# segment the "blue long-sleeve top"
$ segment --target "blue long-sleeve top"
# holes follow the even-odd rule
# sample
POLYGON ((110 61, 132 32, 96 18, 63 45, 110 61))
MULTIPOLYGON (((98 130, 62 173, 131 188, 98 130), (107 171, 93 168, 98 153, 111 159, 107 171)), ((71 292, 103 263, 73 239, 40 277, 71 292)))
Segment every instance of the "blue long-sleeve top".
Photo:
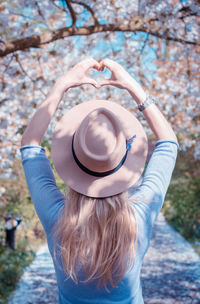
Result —
MULTIPOLYGON (((35 209, 45 231, 49 250, 52 257, 55 269, 58 287, 59 297, 59 304, 110 304, 114 303, 121 304, 143 304, 142 288, 141 284, 140 275, 141 268, 145 254, 148 249, 153 225, 162 207, 164 200, 175 164, 177 155, 178 143, 171 140, 160 140, 156 142, 155 147, 144 174, 141 184, 136 188, 132 197, 137 199, 137 202, 132 202, 136 214, 138 227, 138 243, 134 265, 132 269, 126 273, 122 279, 117 284, 118 288, 113 288, 108 282, 109 292, 102 288, 97 290, 95 281, 86 284, 81 282, 77 284, 70 278, 66 279, 66 275, 62 268, 57 266, 53 257, 53 227, 58 218, 59 212, 62 212, 65 202, 65 197, 56 185, 55 178, 49 160, 46 155, 43 147, 36 145, 28 145, 20 148, 22 162, 27 184, 35 209)), ((79 277, 84 276, 80 271, 79 277)))

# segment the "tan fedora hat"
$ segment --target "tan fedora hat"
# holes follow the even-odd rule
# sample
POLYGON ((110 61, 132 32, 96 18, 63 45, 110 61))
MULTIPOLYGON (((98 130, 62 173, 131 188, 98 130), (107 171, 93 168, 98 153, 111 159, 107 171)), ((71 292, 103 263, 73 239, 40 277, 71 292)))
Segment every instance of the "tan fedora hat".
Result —
POLYGON ((142 173, 144 168, 148 150, 148 143, 146 134, 141 124, 133 114, 118 104, 111 101, 103 100, 92 100, 78 105, 73 108, 64 115, 56 125, 52 141, 51 150, 52 159, 56 170, 59 175, 67 185, 76 191, 90 197, 105 197, 114 195, 122 192, 126 190, 137 182, 142 173))

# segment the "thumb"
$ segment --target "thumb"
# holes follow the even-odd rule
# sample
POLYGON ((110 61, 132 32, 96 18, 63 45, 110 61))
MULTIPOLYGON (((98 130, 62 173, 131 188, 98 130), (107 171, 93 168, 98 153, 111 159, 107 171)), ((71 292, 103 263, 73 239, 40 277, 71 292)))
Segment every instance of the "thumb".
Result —
POLYGON ((91 78, 87 78, 86 81, 87 84, 91 84, 92 85, 96 88, 100 88, 99 83, 95 80, 91 78))

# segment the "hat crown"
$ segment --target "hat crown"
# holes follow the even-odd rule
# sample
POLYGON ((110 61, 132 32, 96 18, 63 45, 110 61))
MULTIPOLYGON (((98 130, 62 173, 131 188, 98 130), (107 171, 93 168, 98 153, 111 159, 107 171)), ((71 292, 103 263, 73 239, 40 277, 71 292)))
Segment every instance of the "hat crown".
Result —
POLYGON ((89 113, 81 123, 79 127, 75 133, 74 140, 74 150, 77 157, 81 164, 87 168, 94 171, 101 172, 111 170, 117 166, 123 157, 126 151, 126 139, 123 132, 121 125, 118 119, 112 112, 105 108, 100 107, 94 110, 89 113))
POLYGON ((134 114, 129 111, 115 102, 106 100, 89 100, 91 101, 81 103, 74 107, 64 115, 56 125, 51 148, 52 158, 55 168, 59 175, 68 186, 78 192, 91 197, 107 197, 124 191, 137 182, 143 171, 148 150, 147 138, 143 127, 134 114), (92 121, 92 112, 98 109, 99 112, 98 119, 101 128, 101 139, 93 133, 95 129, 93 124, 83 123, 86 118, 92 121), (100 111, 101 108, 105 109, 112 113, 112 120, 106 111, 100 111), (97 145, 103 147, 101 151, 97 151, 97 145), (83 137, 81 133, 82 127, 86 134, 83 137), (136 137, 133 143, 129 142, 132 137, 136 137), (116 130, 119 130, 119 137, 117 134, 116 130), (94 142, 94 146, 91 146, 91 142, 94 142), (109 169, 114 172, 109 173, 109 169), (128 143, 126 148, 126 139, 128 143))

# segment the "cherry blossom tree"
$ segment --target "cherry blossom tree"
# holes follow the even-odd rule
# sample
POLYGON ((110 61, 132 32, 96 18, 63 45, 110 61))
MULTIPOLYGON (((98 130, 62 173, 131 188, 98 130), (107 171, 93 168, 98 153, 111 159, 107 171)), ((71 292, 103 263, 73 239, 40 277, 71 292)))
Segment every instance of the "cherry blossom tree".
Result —
MULTIPOLYGON (((199 83, 199 71, 198 62, 200 49, 199 36, 199 12, 198 1, 192 0, 184 1, 172 0, 168 1, 152 0, 127 0, 123 1, 115 0, 90 1, 62 0, 51 0, 47 1, 27 0, 4 1, 0 0, 0 23, 1 27, 0 52, 1 69, 0 88, 0 103, 1 107, 0 118, 1 131, 0 136, 1 159, 0 164, 1 176, 6 177, 12 176, 12 164, 14 159, 19 156, 20 139, 23 131, 36 109, 46 97, 55 80, 80 60, 86 57, 93 57, 97 59, 108 57, 117 61, 121 64, 148 90, 159 98, 159 106, 172 124, 180 140, 180 146, 184 149, 195 145, 194 156, 200 159, 198 87, 199 83)), ((69 90, 60 104, 58 110, 47 131, 46 138, 51 142, 52 133, 57 120, 70 108, 79 103, 94 98, 115 100, 137 115, 146 128, 146 125, 141 113, 138 113, 136 105, 127 93, 111 87, 106 87, 96 90, 91 86, 87 85, 79 88, 69 90)), ((92 71, 94 78, 109 77, 109 70, 102 73, 92 71)))

